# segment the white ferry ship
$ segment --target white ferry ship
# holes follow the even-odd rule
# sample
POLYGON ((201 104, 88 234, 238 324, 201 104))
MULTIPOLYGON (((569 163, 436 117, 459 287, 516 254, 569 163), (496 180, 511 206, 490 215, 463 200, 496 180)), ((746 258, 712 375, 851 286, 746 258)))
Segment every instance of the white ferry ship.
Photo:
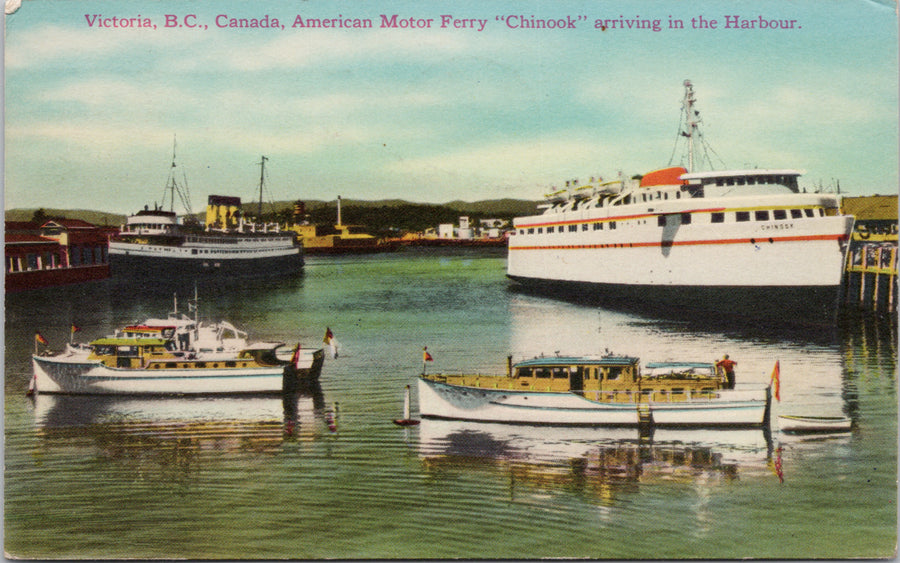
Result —
MULTIPOLYGON (((209 195, 204 226, 190 226, 179 223, 175 212, 148 207, 129 217, 116 235, 109 239, 109 256, 112 275, 131 274, 170 275, 193 274, 200 272, 232 275, 291 274, 301 270, 304 263, 302 246, 293 232, 280 230, 278 224, 259 224, 244 220, 240 198, 227 196, 209 195)), ((175 179, 171 176, 166 190, 179 191, 175 179)), ((261 192, 266 157, 262 157, 261 192)))
POLYGON ((567 182, 566 189, 548 194, 543 214, 515 219, 508 247, 508 277, 521 283, 596 294, 608 292, 618 298, 625 294, 637 300, 662 298, 675 306, 705 305, 722 312, 772 307, 775 314, 788 315, 798 304, 806 313, 833 312, 837 305, 847 249, 855 218, 840 213, 840 195, 825 193, 808 193, 797 186, 801 170, 759 169, 694 172, 694 140, 699 137, 699 121, 691 81, 685 81, 683 136, 688 140, 689 167, 664 168, 638 177, 605 182, 596 178, 581 186, 577 180, 567 182))

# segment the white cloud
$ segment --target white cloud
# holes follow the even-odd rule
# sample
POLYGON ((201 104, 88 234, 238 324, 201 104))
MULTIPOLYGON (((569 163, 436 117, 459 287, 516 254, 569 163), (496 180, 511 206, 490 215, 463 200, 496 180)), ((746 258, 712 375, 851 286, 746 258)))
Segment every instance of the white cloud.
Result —
POLYGON ((557 182, 573 169, 578 174, 589 174, 589 163, 597 161, 604 149, 598 143, 575 138, 570 139, 547 138, 489 145, 471 146, 452 152, 394 161, 386 166, 386 172, 400 176, 432 176, 471 177, 493 182, 514 183, 526 178, 529 183, 557 182))
POLYGON ((798 128, 816 128, 826 125, 843 124, 862 125, 878 119, 883 119, 891 106, 886 99, 884 104, 873 104, 870 98, 867 105, 840 91, 828 90, 811 85, 811 87, 793 86, 778 86, 760 99, 748 101, 734 111, 734 115, 743 116, 746 123, 760 125, 778 130, 798 128))
POLYGON ((475 51, 480 52, 502 48, 500 44, 489 40, 478 42, 464 41, 460 35, 430 31, 366 30, 353 32, 340 30, 294 31, 288 29, 269 41, 223 36, 213 39, 222 43, 222 48, 198 56, 173 61, 173 68, 180 70, 202 69, 211 64, 222 65, 226 70, 255 72, 312 68, 327 68, 335 64, 366 60, 382 65, 392 62, 406 63, 413 59, 420 62, 443 61, 450 57, 475 51))
MULTIPOLYGON (((150 29, 76 29, 68 26, 42 25, 32 29, 8 31, 5 49, 5 63, 8 70, 16 70, 40 65, 47 66, 55 62, 65 63, 71 65, 73 58, 79 59, 95 58, 104 56, 119 57, 124 53, 136 51, 146 51, 148 45, 158 47, 160 39, 158 33, 150 29)), ((167 33, 167 40, 170 45, 196 43, 202 39, 197 35, 170 29, 167 33)))
POLYGON ((66 122, 49 121, 45 122, 30 122, 26 125, 7 126, 7 138, 13 145, 22 143, 27 140, 30 144, 36 141, 49 141, 55 143, 61 143, 75 151, 114 153, 132 150, 136 147, 156 147, 159 139, 168 139, 165 143, 171 143, 173 131, 160 127, 154 127, 144 123, 83 122, 71 121, 66 122))
POLYGON ((87 80, 67 83, 54 90, 43 91, 39 96, 42 101, 77 102, 88 106, 121 107, 135 108, 160 104, 165 100, 179 99, 179 103, 196 104, 205 102, 204 100, 182 89, 169 84, 141 84, 116 78, 97 78, 87 80))

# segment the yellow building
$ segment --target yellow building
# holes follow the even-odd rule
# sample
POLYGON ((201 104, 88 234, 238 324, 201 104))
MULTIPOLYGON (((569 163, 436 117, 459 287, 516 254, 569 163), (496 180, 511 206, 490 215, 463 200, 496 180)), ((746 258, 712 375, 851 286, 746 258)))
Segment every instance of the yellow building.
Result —
POLYGON ((241 201, 239 197, 211 195, 208 198, 208 203, 206 213, 205 225, 207 229, 222 229, 222 230, 235 228, 239 225, 242 212, 241 209, 241 201))
POLYGON ((287 226, 285 230, 296 232, 301 241, 305 252, 309 254, 337 254, 383 252, 396 250, 400 244, 393 242, 387 242, 379 239, 372 235, 361 232, 352 232, 351 226, 342 224, 341 213, 341 197, 337 198, 337 222, 331 228, 308 223, 306 217, 304 201, 298 201, 294 204, 292 224, 287 226))

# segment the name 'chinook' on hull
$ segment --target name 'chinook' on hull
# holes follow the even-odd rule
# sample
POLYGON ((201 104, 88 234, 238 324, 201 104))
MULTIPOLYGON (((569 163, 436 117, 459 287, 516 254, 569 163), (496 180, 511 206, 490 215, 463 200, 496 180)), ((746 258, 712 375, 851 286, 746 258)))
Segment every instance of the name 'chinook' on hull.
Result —
MULTIPOLYGON (((854 218, 840 213, 841 195, 824 193, 806 193, 797 186, 801 171, 784 169, 758 169, 692 172, 683 167, 670 167, 630 179, 620 178, 611 182, 596 178, 581 186, 577 180, 567 182, 567 189, 549 194, 542 214, 514 219, 514 234, 509 238, 507 275, 523 283, 657 289, 675 295, 688 289, 717 289, 723 292, 749 291, 765 301, 771 297, 810 300, 809 289, 836 307, 854 218)), ((684 136, 690 144, 698 133, 692 86, 686 81, 684 136)), ((689 146, 689 163, 693 168, 693 147, 689 146)))

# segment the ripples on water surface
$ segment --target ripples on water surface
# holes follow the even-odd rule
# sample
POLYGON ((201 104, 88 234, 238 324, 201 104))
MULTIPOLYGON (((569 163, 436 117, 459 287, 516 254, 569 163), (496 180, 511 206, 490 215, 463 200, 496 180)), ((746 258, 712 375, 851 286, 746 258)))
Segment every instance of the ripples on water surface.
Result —
POLYGON ((339 359, 326 361, 320 385, 286 398, 102 398, 43 396, 25 399, 35 330, 61 349, 74 322, 83 341, 110 333, 115 327, 171 310, 173 291, 186 303, 194 283, 143 288, 117 282, 7 297, 5 376, 5 549, 11 556, 46 558, 514 558, 557 557, 624 558, 836 558, 893 556, 896 541, 897 410, 895 320, 848 318, 834 327, 796 330, 776 323, 736 326, 721 319, 663 318, 515 291, 504 278, 505 257, 499 252, 409 250, 382 256, 310 259, 300 279, 199 284, 202 314, 230 320, 256 338, 317 345, 329 326, 342 345, 339 359), (419 427, 399 428, 390 422, 401 414, 404 388, 420 370, 423 345, 435 356, 427 369, 505 371, 506 356, 613 351, 649 360, 719 358, 725 352, 738 361, 738 381, 767 383, 776 358, 781 364, 782 400, 774 411, 853 417, 854 431, 840 436, 792 437, 776 431, 658 431, 643 437, 636 430, 540 428, 424 420, 419 427))

